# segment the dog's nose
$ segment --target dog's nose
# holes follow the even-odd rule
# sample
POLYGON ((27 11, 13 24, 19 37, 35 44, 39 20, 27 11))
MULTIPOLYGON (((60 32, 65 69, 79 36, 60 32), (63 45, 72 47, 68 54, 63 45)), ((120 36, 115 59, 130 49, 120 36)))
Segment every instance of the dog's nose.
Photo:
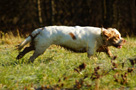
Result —
POLYGON ((124 39, 122 39, 123 43, 124 43, 128 42, 124 39))

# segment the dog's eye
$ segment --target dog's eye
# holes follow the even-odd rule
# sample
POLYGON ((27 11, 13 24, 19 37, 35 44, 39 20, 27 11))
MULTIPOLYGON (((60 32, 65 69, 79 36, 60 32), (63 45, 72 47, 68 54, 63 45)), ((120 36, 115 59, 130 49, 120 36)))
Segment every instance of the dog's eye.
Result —
POLYGON ((119 35, 118 36, 117 34, 116 39, 119 39, 119 35))
POLYGON ((115 37, 110 38, 114 41, 117 41, 119 39, 115 37))
POLYGON ((118 38, 119 38, 119 35, 115 36, 118 38))
POLYGON ((113 39, 118 40, 119 39, 119 35, 117 35, 113 37, 113 39))

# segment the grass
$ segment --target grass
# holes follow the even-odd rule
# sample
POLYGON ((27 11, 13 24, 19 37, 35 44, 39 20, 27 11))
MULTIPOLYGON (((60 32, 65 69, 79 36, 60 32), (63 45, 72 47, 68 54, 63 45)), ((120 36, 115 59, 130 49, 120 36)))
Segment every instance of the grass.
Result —
POLYGON ((20 60, 16 61, 16 55, 17 57, 19 51, 15 50, 15 45, 19 44, 19 43, 25 39, 20 36, 19 31, 17 36, 14 36, 11 32, 7 34, 1 32, 0 45, 0 89, 3 90, 16 90, 25 89, 32 90, 38 88, 43 88, 47 87, 60 88, 75 89, 82 89, 86 90, 91 89, 100 89, 104 90, 115 89, 135 89, 136 87, 136 70, 134 65, 132 68, 132 66, 128 59, 136 55, 136 38, 128 38, 130 37, 124 38, 128 41, 127 42, 123 47, 122 49, 118 49, 111 47, 110 48, 113 54, 117 55, 117 59, 113 61, 116 65, 117 63, 118 65, 116 69, 112 62, 111 64, 111 59, 104 53, 97 54, 98 58, 96 58, 88 59, 86 53, 75 53, 68 51, 63 48, 54 45, 47 49, 45 53, 36 59, 34 63, 27 63, 28 58, 31 56, 33 52, 31 52, 27 54, 20 60), (78 67, 82 64, 85 64, 85 67, 80 71, 78 67), (134 71, 128 73, 128 68, 129 68, 134 71), (78 70, 79 72, 75 71, 74 69, 78 70), (122 64, 124 64, 124 67, 122 67, 122 64), (100 67, 96 69, 96 67, 100 67), (127 73, 126 77, 125 73, 127 73))

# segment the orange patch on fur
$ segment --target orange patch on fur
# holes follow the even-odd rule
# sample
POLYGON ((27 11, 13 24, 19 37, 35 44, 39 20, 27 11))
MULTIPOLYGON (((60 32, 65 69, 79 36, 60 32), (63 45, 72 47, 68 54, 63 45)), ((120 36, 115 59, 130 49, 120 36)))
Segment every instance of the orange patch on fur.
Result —
POLYGON ((70 32, 69 34, 72 38, 74 41, 76 38, 74 34, 70 32))
POLYGON ((110 28, 106 29, 111 31, 103 31, 103 35, 108 39, 106 40, 112 39, 116 39, 114 38, 119 39, 119 35, 115 35, 117 34, 111 29, 113 28, 110 28))

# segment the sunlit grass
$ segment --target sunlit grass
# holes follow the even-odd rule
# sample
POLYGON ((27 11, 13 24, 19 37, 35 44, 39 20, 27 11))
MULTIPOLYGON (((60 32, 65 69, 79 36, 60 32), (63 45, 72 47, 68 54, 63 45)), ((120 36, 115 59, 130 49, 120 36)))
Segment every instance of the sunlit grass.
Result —
MULTIPOLYGON (((127 42, 123 47, 122 49, 117 49, 112 47, 110 48, 113 54, 118 56, 117 57, 116 62, 118 65, 118 69, 116 70, 112 70, 111 68, 112 64, 111 63, 111 59, 104 53, 97 54, 98 58, 91 59, 91 60, 87 58, 87 54, 85 53, 74 53, 70 51, 68 51, 63 48, 54 45, 47 49, 44 54, 37 58, 34 63, 27 63, 28 58, 32 55, 33 51, 24 56, 21 60, 17 61, 16 57, 19 51, 15 50, 15 46, 25 39, 20 36, 19 31, 17 36, 14 36, 11 32, 6 34, 1 32, 0 45, 0 89, 7 89, 12 90, 37 88, 43 86, 61 84, 63 83, 65 85, 61 88, 73 88, 75 84, 75 81, 78 80, 82 79, 85 75, 89 75, 88 76, 84 81, 84 86, 80 87, 83 89, 95 89, 96 80, 91 80, 90 78, 92 73, 94 73, 94 68, 100 65, 100 69, 99 73, 103 75, 103 71, 108 73, 100 78, 99 79, 99 88, 102 89, 114 89, 127 88, 131 89, 132 88, 136 88, 136 71, 132 72, 131 74, 129 73, 127 77, 128 81, 127 84, 121 84, 117 82, 114 81, 114 75, 117 73, 122 74, 126 72, 128 67, 132 67, 129 61, 127 59, 136 55, 136 46, 136 38, 130 38, 128 37, 126 38, 127 42), (79 73, 78 73, 73 70, 83 63, 84 63, 86 64, 86 68, 79 73), (126 67, 122 68, 122 63, 126 63, 123 65, 126 67), (90 87, 86 87, 87 84, 91 85, 90 87), (62 79, 67 76, 67 79, 62 79), (61 80, 61 82, 57 81, 61 80)), ((121 78, 121 76, 118 77, 121 78)))

